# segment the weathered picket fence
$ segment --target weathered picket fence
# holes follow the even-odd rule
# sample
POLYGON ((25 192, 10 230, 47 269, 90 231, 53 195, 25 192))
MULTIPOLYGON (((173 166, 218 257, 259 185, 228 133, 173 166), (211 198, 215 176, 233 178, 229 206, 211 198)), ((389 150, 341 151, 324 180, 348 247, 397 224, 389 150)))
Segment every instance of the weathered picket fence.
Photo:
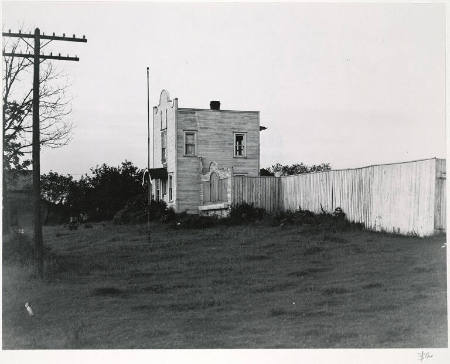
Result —
POLYGON ((426 236, 446 229, 446 170, 445 159, 433 159, 422 160, 400 163, 369 166, 361 168, 340 170, 282 177, 256 177, 234 176, 232 183, 232 204, 247 202, 268 211, 304 209, 317 213, 322 211, 333 212, 336 207, 341 207, 350 221, 362 223, 369 229, 373 230, 426 236))

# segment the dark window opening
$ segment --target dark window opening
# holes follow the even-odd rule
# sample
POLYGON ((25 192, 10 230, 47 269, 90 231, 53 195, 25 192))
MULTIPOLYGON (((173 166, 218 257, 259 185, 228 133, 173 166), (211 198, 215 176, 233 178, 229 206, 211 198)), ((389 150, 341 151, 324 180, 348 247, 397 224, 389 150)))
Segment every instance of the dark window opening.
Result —
POLYGON ((195 133, 193 132, 186 132, 185 135, 185 155, 187 155, 191 156, 195 155, 195 146, 196 148, 195 141, 195 133))
POLYGON ((161 134, 161 161, 162 163, 166 163, 167 155, 166 157, 167 145, 167 135, 166 131, 162 131, 161 134))
POLYGON ((173 201, 173 179, 172 175, 170 175, 168 176, 169 182, 169 201, 173 201))
POLYGON ((246 156, 245 155, 245 134, 240 134, 236 133, 235 135, 234 146, 234 155, 240 157, 246 156))

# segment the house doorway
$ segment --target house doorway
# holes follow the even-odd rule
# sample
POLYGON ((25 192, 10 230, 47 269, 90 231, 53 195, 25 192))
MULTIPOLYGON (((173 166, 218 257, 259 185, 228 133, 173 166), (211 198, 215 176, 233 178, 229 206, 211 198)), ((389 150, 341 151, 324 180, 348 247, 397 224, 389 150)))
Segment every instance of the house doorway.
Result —
POLYGON ((215 202, 220 201, 219 197, 219 177, 217 173, 216 172, 212 172, 210 176, 210 200, 211 202, 215 202))

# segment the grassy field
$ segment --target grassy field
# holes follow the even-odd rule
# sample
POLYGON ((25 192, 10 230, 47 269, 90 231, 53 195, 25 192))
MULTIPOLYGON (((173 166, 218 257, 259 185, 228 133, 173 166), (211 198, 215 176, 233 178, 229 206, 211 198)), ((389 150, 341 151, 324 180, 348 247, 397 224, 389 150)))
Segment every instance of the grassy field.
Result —
POLYGON ((296 226, 243 225, 230 227, 222 226, 201 230, 176 229, 164 225, 152 224, 152 241, 147 240, 144 226, 117 226, 99 223, 72 232, 61 226, 44 228, 45 242, 53 251, 45 282, 37 281, 29 268, 14 261, 3 261, 3 349, 40 348, 275 348, 447 347, 446 262, 445 236, 423 239, 360 231, 333 233, 296 226), (23 305, 29 301, 36 314, 29 317, 23 305))

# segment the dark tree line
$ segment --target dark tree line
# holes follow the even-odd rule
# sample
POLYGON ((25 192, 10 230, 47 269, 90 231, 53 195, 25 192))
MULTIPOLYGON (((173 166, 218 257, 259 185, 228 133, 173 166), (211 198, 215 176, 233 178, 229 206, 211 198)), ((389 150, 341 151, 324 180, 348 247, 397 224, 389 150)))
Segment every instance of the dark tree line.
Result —
POLYGON ((129 200, 139 195, 144 199, 146 198, 146 186, 142 186, 142 177, 143 171, 137 167, 131 162, 125 161, 120 166, 115 167, 104 164, 91 169, 90 174, 86 174, 76 181, 71 175, 64 175, 54 172, 50 172, 41 176, 41 191, 42 197, 50 206, 60 218, 65 220, 70 216, 76 216, 82 213, 87 213, 91 221, 107 220, 112 219, 117 212, 124 207, 129 200))
MULTIPOLYGON (((41 176, 41 191, 42 197, 50 207, 50 211, 54 212, 50 222, 66 222, 70 216, 76 216, 82 213, 86 213, 91 221, 111 220, 115 214, 126 206, 130 202, 140 200, 139 206, 144 209, 147 202, 147 184, 142 185, 143 170, 137 167, 130 161, 125 161, 116 167, 103 164, 91 169, 89 174, 84 175, 76 181, 70 174, 65 175, 54 172, 50 172, 41 176)), ((330 164, 326 163, 318 165, 307 166, 302 163, 289 165, 283 165, 279 163, 260 171, 262 176, 270 176, 279 171, 283 176, 331 170, 330 164)))
POLYGON ((259 171, 261 176, 274 176, 277 171, 281 176, 297 175, 300 174, 318 172, 322 172, 331 170, 331 167, 329 163, 323 163, 318 165, 314 165, 308 166, 302 163, 298 164, 284 165, 277 163, 267 168, 263 168, 259 171))

